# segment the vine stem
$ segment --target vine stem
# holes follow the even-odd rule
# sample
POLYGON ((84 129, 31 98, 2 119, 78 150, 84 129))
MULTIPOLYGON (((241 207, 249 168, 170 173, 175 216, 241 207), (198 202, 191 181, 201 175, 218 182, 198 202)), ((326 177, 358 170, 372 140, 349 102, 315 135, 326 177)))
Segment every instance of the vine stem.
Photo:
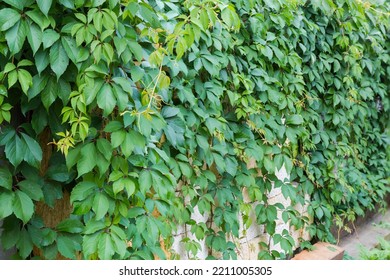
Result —
MULTIPOLYGON (((140 112, 132 113, 132 114, 137 116, 138 120, 139 119, 141 114, 145 113, 147 111, 152 107, 152 103, 155 98, 155 96, 154 98, 156 88, 162 72, 162 64, 161 62, 159 69, 158 75, 149 83, 148 87, 154 80, 155 82, 152 91, 150 95, 150 99, 146 109, 140 112)), ((120 114, 122 116, 126 113, 130 113, 129 111, 125 111, 120 114)))
MULTIPOLYGON (((162 71, 162 62, 160 65, 158 74, 156 78, 156 81, 153 88, 151 97, 149 102, 148 107, 150 109, 152 102, 154 98, 154 94, 157 86, 157 84, 160 78, 162 71)), ((164 56, 163 57, 164 59, 164 56)))

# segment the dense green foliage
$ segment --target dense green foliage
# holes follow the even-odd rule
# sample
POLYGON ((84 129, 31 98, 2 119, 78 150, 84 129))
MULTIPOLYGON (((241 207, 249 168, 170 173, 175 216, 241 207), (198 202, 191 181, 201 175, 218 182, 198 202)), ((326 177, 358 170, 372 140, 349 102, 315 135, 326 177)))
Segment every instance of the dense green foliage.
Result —
POLYGON ((278 189, 295 204, 310 198, 309 212, 315 221, 307 227, 312 237, 324 240, 335 240, 329 230, 334 220, 340 226, 381 202, 389 189, 389 168, 388 133, 390 74, 390 5, 386 1, 330 0, 216 0, 170 0, 2 0, 0 6, 0 149, 0 218, 5 218, 2 244, 6 249, 15 245, 21 258, 30 258, 34 246, 42 250, 44 258, 55 258, 58 252, 66 258, 102 259, 135 259, 166 258, 161 243, 168 249, 178 225, 185 225, 197 238, 182 240, 191 258, 200 248, 198 240, 205 240, 211 255, 227 259, 236 257, 235 242, 240 236, 240 215, 245 229, 255 222, 263 226, 274 243, 280 243, 282 252, 271 251, 268 243, 261 243, 260 259, 283 258, 291 254, 294 242, 288 232, 275 233, 277 214, 297 228, 302 228, 308 222, 294 208, 268 202, 267 196, 273 187, 278 189), (52 206, 65 192, 70 192, 73 214, 54 228, 47 227, 35 209, 38 202, 52 206), (190 219, 195 206, 210 219, 203 223, 190 219), (284 165, 291 179, 281 182, 274 173, 284 165), (256 221, 249 218, 253 207, 256 214, 256 221), (243 190, 248 193, 249 201, 243 199, 243 190))

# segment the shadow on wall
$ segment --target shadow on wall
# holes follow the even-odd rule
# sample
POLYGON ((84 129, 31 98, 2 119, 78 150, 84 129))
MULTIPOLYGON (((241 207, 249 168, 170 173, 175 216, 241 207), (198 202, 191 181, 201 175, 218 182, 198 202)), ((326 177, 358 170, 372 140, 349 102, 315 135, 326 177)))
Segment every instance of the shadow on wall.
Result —
MULTIPOLYGON (((7 260, 11 259, 12 255, 16 252, 12 249, 5 251, 3 249, 1 245, 1 242, 0 244, 0 260, 7 260)), ((4 221, 0 220, 0 238, 3 230, 2 227, 3 222, 4 221)))

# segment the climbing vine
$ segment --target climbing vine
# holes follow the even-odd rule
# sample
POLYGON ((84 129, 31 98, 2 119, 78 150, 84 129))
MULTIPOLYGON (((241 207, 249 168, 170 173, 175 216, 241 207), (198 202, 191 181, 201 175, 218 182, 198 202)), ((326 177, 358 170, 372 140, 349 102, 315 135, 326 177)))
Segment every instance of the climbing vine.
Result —
POLYGON ((184 1, 142 0, 3 0, 0 5, 0 217, 3 221, 2 245, 5 249, 16 247, 19 258, 120 259, 178 258, 171 249, 174 234, 183 226, 190 234, 181 239, 189 258, 194 258, 201 249, 200 241, 205 241, 210 258, 237 259, 237 244, 251 224, 263 225, 269 240, 260 242, 259 260, 291 257, 296 244, 289 231, 277 232, 276 221, 280 217, 293 228, 308 230, 312 238, 333 241, 337 238, 330 230, 333 224, 346 229, 345 224, 378 204, 385 207, 384 198, 389 192, 389 89, 390 5, 385 1, 333 0, 258 0, 190 0, 184 1), (273 189, 281 189, 283 196, 291 201, 291 206, 270 202, 268 198, 273 189), (294 204, 308 205, 309 218, 297 211, 294 204), (207 218, 205 223, 192 218, 195 211, 207 218), (290 176, 281 180, 277 172, 284 168, 290 176), (280 250, 272 249, 274 244, 280 244, 280 250), (47 215, 52 209, 56 219, 47 215))

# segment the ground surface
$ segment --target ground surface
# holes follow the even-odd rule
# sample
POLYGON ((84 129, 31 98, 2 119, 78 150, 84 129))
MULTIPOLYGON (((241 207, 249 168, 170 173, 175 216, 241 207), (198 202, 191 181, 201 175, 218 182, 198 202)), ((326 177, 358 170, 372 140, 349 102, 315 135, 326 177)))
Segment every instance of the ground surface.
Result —
POLYGON ((359 252, 360 254, 360 246, 364 246, 369 249, 374 248, 378 243, 378 238, 385 237, 390 235, 390 229, 379 225, 386 223, 390 223, 390 208, 384 215, 379 213, 376 214, 370 219, 366 222, 356 227, 356 231, 350 235, 341 239, 339 246, 345 249, 345 254, 346 254, 354 259, 360 259, 359 252))

